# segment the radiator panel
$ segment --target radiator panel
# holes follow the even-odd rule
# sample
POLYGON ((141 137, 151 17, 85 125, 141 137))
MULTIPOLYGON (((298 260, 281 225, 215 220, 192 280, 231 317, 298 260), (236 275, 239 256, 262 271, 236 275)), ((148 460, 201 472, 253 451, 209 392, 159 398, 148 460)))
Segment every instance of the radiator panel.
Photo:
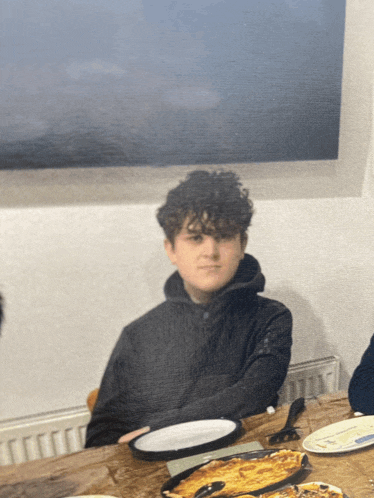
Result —
POLYGON ((295 399, 302 396, 307 399, 317 397, 318 395, 335 392, 339 389, 339 380, 340 362, 338 356, 332 356, 320 359, 308 361, 292 365, 290 365, 286 379, 279 393, 279 405, 291 403, 295 399))
POLYGON ((50 413, 3 422, 0 426, 0 465, 5 465, 24 462, 41 458, 49 457, 67 454, 79 451, 84 448, 85 435, 86 427, 90 418, 90 414, 86 407, 79 407, 71 409, 58 411, 50 413))

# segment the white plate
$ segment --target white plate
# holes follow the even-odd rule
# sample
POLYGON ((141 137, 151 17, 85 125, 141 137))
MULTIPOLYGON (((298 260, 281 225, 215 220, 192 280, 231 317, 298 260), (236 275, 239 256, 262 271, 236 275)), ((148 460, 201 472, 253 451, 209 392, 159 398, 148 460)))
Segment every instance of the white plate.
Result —
POLYGON ((374 416, 366 416, 358 418, 354 418, 329 425, 316 431, 308 436, 303 443, 303 447, 308 451, 319 453, 336 453, 352 451, 369 446, 374 444, 374 416))
POLYGON ((305 483, 297 485, 302 488, 307 486, 307 484, 316 484, 320 486, 328 486, 329 490, 336 492, 334 493, 339 493, 343 495, 343 498, 348 498, 348 496, 339 488, 330 484, 327 484, 323 482, 312 482, 308 483, 305 483))
POLYGON ((138 458, 146 460, 172 460, 219 449, 227 446, 233 443, 239 437, 241 429, 241 422, 238 420, 223 419, 206 419, 177 424, 149 432, 134 439, 129 442, 129 446, 134 455, 138 458))
POLYGON ((169 426, 144 435, 135 441, 135 448, 142 451, 154 452, 167 451, 173 451, 202 445, 214 441, 232 433, 237 427, 234 421, 223 419, 215 419, 211 420, 200 420, 169 426))
POLYGON ((337 487, 323 482, 318 482, 315 481, 306 483, 300 484, 298 484, 298 487, 302 488, 306 488, 307 486, 311 484, 315 484, 321 486, 328 486, 329 489, 337 493, 342 493, 342 491, 341 489, 337 487))
MULTIPOLYGON (((319 482, 313 481, 314 482, 310 482, 301 484, 296 484, 297 488, 304 490, 308 489, 308 485, 314 485, 323 486, 327 487, 330 491, 341 494, 344 498, 348 498, 342 491, 341 489, 337 487, 323 482, 319 482)), ((281 488, 280 490, 276 491, 274 491, 272 495, 269 495, 273 498, 280 498, 284 496, 283 491, 284 491, 288 488, 281 488)), ((310 495, 314 497, 314 493, 310 495)))

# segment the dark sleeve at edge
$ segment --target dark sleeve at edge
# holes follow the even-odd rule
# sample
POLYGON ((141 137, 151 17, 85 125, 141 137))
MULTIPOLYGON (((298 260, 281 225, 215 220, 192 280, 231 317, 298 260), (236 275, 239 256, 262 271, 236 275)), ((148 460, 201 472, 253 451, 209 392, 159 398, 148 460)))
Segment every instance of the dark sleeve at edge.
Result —
POLYGON ((374 335, 371 339, 369 347, 366 350, 363 355, 360 363, 355 370, 349 384, 348 393, 349 401, 353 410, 363 412, 361 413, 372 415, 374 414, 374 335))

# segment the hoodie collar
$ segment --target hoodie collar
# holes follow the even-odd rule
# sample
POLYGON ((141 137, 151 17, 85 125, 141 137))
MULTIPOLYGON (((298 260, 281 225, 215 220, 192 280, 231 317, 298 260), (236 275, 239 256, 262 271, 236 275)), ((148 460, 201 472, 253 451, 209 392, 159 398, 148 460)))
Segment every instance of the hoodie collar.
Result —
MULTIPOLYGON (((230 282, 230 283, 220 290, 213 299, 214 300, 231 292, 242 289, 251 294, 255 295, 264 290, 265 282, 265 278, 261 271, 259 263, 253 256, 246 254, 240 264, 234 277, 230 282)), ((180 276, 178 271, 175 271, 167 280, 164 287, 165 296, 168 300, 179 301, 186 301, 193 302, 184 288, 183 280, 180 276)))

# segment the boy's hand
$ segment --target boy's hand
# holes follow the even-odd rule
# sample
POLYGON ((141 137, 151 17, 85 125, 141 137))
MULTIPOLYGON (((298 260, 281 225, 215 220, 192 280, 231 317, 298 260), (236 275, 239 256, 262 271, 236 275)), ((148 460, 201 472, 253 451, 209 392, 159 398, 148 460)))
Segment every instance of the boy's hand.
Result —
POLYGON ((150 431, 150 427, 148 426, 147 426, 140 429, 133 431, 122 436, 120 438, 118 441, 118 443, 126 443, 130 441, 136 437, 142 434, 150 431))

